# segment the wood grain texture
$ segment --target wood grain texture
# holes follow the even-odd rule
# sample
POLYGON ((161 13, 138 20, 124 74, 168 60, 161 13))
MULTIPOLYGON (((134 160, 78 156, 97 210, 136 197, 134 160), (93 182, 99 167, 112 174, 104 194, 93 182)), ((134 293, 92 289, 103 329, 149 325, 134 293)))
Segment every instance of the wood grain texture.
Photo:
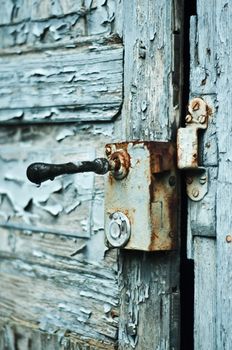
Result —
POLYGON ((117 348, 109 342, 104 342, 96 340, 86 340, 77 339, 71 335, 68 331, 65 334, 61 332, 57 334, 51 334, 48 332, 42 332, 36 329, 31 328, 28 324, 23 325, 19 325, 17 322, 13 324, 0 324, 0 350, 16 350, 22 350, 28 349, 33 350, 97 350, 95 349, 104 350, 114 350, 117 348))
POLYGON ((218 148, 217 141, 216 126, 218 115, 217 107, 218 103, 217 98, 216 82, 217 78, 216 62, 215 29, 215 15, 216 17, 215 3, 210 5, 205 1, 197 1, 197 16, 191 17, 190 26, 190 99, 194 97, 202 97, 212 110, 209 120, 208 128, 202 135, 199 135, 200 155, 200 164, 204 166, 207 170, 209 179, 208 192, 204 198, 198 202, 193 202, 189 199, 188 208, 188 257, 194 259, 195 273, 194 322, 194 349, 198 350, 209 349, 222 349, 216 347, 216 262, 216 211, 217 199, 216 195, 218 183, 217 184, 218 172, 218 148))
POLYGON ((158 253, 126 252, 122 252, 120 264, 121 268, 120 275, 120 297, 121 303, 119 325, 119 348, 122 349, 179 349, 179 330, 180 325, 179 312, 179 264, 176 253, 158 253))
POLYGON ((124 21, 125 65, 124 64, 125 78, 125 91, 123 128, 126 138, 140 139, 145 140, 167 140, 175 137, 172 133, 178 124, 179 110, 179 105, 181 93, 181 81, 180 77, 181 73, 180 59, 181 47, 181 22, 180 18, 183 10, 181 1, 175 1, 167 4, 163 1, 138 1, 132 2, 124 1, 124 21), (128 119, 128 112, 130 116, 128 119))
POLYGON ((7 1, 1 0, 0 5, 1 10, 0 17, 0 48, 14 47, 21 51, 28 46, 35 46, 55 43, 70 44, 75 40, 82 37, 98 35, 103 37, 116 32, 121 25, 121 18, 116 14, 120 11, 121 3, 119 0, 108 0, 104 1, 98 0, 56 0, 52 2, 48 0, 40 1, 29 0, 15 1, 11 0, 7 1))
POLYGON ((66 121, 70 121, 111 120, 119 112, 122 101, 122 48, 118 45, 101 45, 93 46, 79 47, 75 49, 48 51, 36 53, 29 53, 21 55, 0 56, 0 122, 41 122, 43 123, 57 121, 61 122, 66 121))
POLYGON ((113 349, 117 348, 118 314, 117 252, 107 250, 104 244, 103 222, 104 178, 92 174, 62 177, 37 188, 29 184, 25 176, 26 166, 33 161, 63 162, 80 159, 91 160, 104 154, 104 144, 112 141, 114 126, 110 121, 119 113, 122 101, 123 53, 121 40, 117 34, 121 29, 121 19, 115 15, 120 11, 120 1, 109 0, 63 1, 0 0, 0 123, 9 125, 0 128, 0 161, 1 165, 0 186, 0 228, 1 233, 0 256, 0 350, 80 350, 113 349), (98 121, 91 124, 85 121, 98 121))
MULTIPOLYGON (((103 250, 98 257, 96 253, 90 257, 91 245, 87 246, 73 256, 75 251, 83 242, 74 242, 73 240, 52 235, 30 235, 15 231, 2 232, 3 240, 0 253, 1 257, 0 266, 1 289, 0 293, 1 307, 1 320, 6 319, 10 322, 16 322, 20 325, 27 323, 33 328, 53 334, 69 333, 87 343, 94 339, 96 343, 101 341, 113 345, 117 339, 117 323, 118 311, 115 256, 113 251, 104 257, 104 243, 100 244, 103 250), (10 243, 14 240, 14 246, 10 243)), ((98 237, 99 244, 102 233, 98 237)))
POLYGON ((0 344, 0 349, 37 349, 113 349, 117 341, 118 303, 118 295, 116 251, 108 252, 104 244, 103 221, 103 209, 104 177, 97 176, 91 179, 86 176, 78 180, 74 177, 57 180, 61 186, 51 182, 43 188, 30 187, 25 178, 26 161, 29 161, 28 154, 32 155, 33 161, 41 156, 50 158, 51 152, 55 152, 57 159, 64 161, 65 157, 90 156, 103 156, 104 143, 112 138, 113 124, 88 124, 77 126, 39 126, 19 128, 1 128, 1 142, 0 149, 2 176, 1 181, 1 216, 5 221, 1 223, 0 272, 1 287, 0 296, 0 322, 4 324, 0 344), (62 211, 54 213, 57 206, 64 207, 62 211), (70 231, 76 231, 75 237, 70 237, 70 231), (24 207, 29 195, 30 204, 24 207), (73 144, 78 145, 77 149, 71 148, 73 144), (82 233, 78 231, 80 226, 82 233))
POLYGON ((192 93, 197 94, 202 93, 204 98, 212 98, 214 109, 213 117, 214 121, 211 130, 211 135, 207 135, 210 148, 205 147, 206 154, 203 158, 206 166, 213 166, 213 176, 210 172, 210 182, 214 184, 210 188, 211 204, 215 211, 215 219, 210 221, 211 216, 207 217, 209 224, 215 227, 216 241, 206 239, 194 238, 194 256, 197 274, 195 289, 197 294, 195 300, 195 315, 198 315, 195 322, 195 349, 206 349, 228 350, 232 348, 231 325, 231 311, 232 303, 230 289, 231 291, 231 211, 232 199, 231 176, 231 111, 232 105, 231 101, 232 87, 229 78, 232 72, 230 61, 232 50, 231 39, 230 41, 232 6, 228 1, 216 1, 210 6, 205 2, 199 2, 197 8, 196 35, 198 39, 195 43, 195 62, 193 66, 191 84, 192 93), (209 326, 203 333, 205 325, 209 326), (198 64, 196 65, 198 55, 199 57, 198 64))
POLYGON ((92 233, 96 232, 104 227, 103 199, 104 195, 104 176, 96 176, 92 173, 71 175, 60 177, 52 181, 48 181, 39 188, 29 182, 26 176, 26 169, 29 164, 37 161, 59 163, 81 160, 92 160, 99 156, 104 156, 104 146, 106 141, 111 139, 112 131, 112 125, 100 124, 96 127, 92 125, 63 127, 26 127, 19 129, 1 128, 0 155, 1 172, 0 179, 0 226, 20 228, 35 232, 50 232, 77 237, 90 237, 92 233))
POLYGON ((217 192, 217 287, 216 291, 217 299, 217 326, 216 331, 217 345, 217 349, 229 350, 232 346, 232 339, 231 332, 232 322, 231 317, 232 303, 231 290, 232 286, 231 269, 232 257, 231 250, 232 246, 226 239, 226 235, 231 235, 232 225, 231 213, 232 197, 232 187, 231 176, 232 168, 231 133, 232 123, 231 119, 232 97, 232 86, 230 78, 232 73, 231 58, 232 53, 231 32, 232 3, 221 0, 217 1, 215 10, 217 14, 216 23, 217 66, 218 70, 217 83, 218 116, 217 121, 217 130, 219 158, 219 166, 217 192))
POLYGON ((215 350, 216 338, 216 318, 217 320, 216 311, 216 270, 216 243, 214 238, 210 238, 194 237, 194 257, 195 287, 195 310, 194 317, 195 321, 194 332, 194 343, 195 349, 201 350, 206 349, 211 350, 215 350))
MULTIPOLYGON (((162 1, 137 1, 133 2, 125 1, 123 9, 124 17, 124 31, 123 35, 125 47, 124 82, 124 103, 122 111, 122 126, 118 128, 125 139, 154 140, 169 140, 174 137, 179 120, 179 105, 181 93, 181 52, 183 1, 170 2, 162 1)), ((180 328, 179 309, 179 263, 178 252, 160 253, 151 254, 138 252, 121 252, 120 269, 120 296, 121 302, 119 326, 119 349, 150 349, 159 350, 180 348, 179 332, 180 328)))

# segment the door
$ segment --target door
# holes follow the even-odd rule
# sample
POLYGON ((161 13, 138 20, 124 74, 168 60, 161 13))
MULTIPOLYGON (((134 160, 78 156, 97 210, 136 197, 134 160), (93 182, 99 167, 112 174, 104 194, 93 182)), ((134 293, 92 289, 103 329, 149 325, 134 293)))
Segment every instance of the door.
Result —
POLYGON ((135 251, 107 249, 104 244, 104 178, 91 173, 65 176, 45 183, 38 188, 27 181, 25 173, 27 166, 34 161, 58 163, 79 160, 91 160, 98 156, 104 156, 104 145, 113 141, 138 140, 175 141, 177 128, 180 122, 182 82, 183 1, 76 0, 8 1, 0 0, 0 29, 0 111, 1 133, 0 160, 1 164, 0 207, 1 244, 0 249, 0 325, 0 349, 36 350, 61 349, 180 349, 180 329, 179 250, 152 253, 135 251))

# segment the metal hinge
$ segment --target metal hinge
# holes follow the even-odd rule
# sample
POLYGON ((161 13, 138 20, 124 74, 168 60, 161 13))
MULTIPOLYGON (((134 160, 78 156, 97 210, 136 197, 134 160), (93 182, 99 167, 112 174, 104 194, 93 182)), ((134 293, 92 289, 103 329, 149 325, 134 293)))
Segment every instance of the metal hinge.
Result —
POLYGON ((191 200, 196 201, 202 200, 208 191, 208 176, 207 169, 199 165, 199 131, 207 130, 208 124, 208 119, 211 110, 204 100, 200 98, 195 98, 190 101, 188 108, 189 114, 185 117, 186 124, 185 128, 179 128, 177 134, 177 165, 179 169, 186 171, 186 182, 187 194, 191 200))

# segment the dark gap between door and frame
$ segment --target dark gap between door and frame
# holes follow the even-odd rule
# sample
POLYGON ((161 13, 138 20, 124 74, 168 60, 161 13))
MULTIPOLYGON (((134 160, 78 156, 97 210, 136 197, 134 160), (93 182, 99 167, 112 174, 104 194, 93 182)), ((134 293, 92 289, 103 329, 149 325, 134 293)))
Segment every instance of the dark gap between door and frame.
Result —
MULTIPOLYGON (((180 272, 180 284, 181 306, 181 350, 194 350, 194 264, 193 260, 187 259, 187 199, 184 175, 182 175, 181 182, 182 199, 181 222, 181 249, 180 253, 181 257, 180 272)), ((183 79, 184 83, 183 87, 182 110, 182 126, 184 126, 189 98, 190 68, 190 46, 189 42, 190 24, 190 17, 196 14, 196 0, 184 0, 184 31, 183 62, 183 79)))

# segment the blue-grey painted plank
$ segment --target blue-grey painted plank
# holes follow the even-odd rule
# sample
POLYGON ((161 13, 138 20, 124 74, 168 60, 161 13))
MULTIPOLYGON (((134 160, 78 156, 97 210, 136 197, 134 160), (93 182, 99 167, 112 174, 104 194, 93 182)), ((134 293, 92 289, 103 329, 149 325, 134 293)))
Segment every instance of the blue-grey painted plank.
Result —
POLYGON ((0 122, 44 122, 85 121, 96 120, 100 121, 105 120, 111 120, 119 112, 122 101, 122 63, 123 51, 120 45, 89 46, 72 49, 47 51, 18 55, 0 56, 0 122))
MULTIPOLYGON (((170 140, 172 135, 176 135, 176 128, 179 123, 180 112, 181 80, 181 43, 183 31, 183 1, 159 1, 137 0, 135 1, 124 1, 123 13, 124 17, 123 23, 125 55, 124 74, 124 102, 122 112, 122 125, 117 125, 124 138, 128 139, 149 140, 170 140)), ((121 301, 119 331, 119 349, 125 350, 138 349, 164 350, 168 349, 179 350, 180 346, 179 331, 180 327, 179 310, 179 256, 177 252, 171 252, 163 254, 158 252, 154 254, 127 251, 121 253, 120 268, 120 281, 121 301)))
POLYGON ((232 169, 232 136, 231 138, 232 122, 231 114, 232 106, 232 85, 230 77, 232 76, 232 67, 231 63, 232 51, 231 31, 232 29, 231 19, 232 13, 232 3, 227 1, 219 0, 216 3, 215 13, 216 21, 216 38, 215 38, 217 50, 217 94, 218 108, 217 129, 218 149, 220 162, 219 163, 217 194, 217 286, 216 290, 217 300, 217 313, 216 317, 217 327, 217 350, 221 349, 228 350, 232 348, 232 337, 231 333, 232 323, 231 313, 232 307, 232 275, 231 271, 232 259, 232 219, 231 215, 232 201, 232 183, 231 179, 232 169))

